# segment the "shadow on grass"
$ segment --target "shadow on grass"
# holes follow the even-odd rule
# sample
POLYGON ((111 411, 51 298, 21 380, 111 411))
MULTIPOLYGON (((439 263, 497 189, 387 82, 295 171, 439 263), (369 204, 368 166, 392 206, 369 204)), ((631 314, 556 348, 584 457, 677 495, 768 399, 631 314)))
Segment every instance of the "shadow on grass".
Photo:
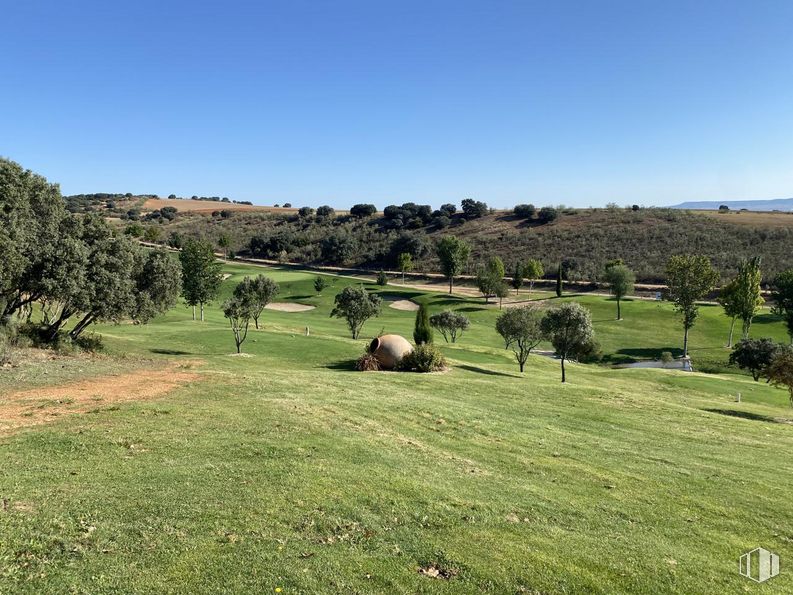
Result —
POLYGON ((793 425, 793 420, 784 418, 777 418, 765 415, 742 411, 729 409, 705 408, 703 410, 708 412, 755 421, 760 421, 770 423, 778 423, 790 425, 793 425))
POLYGON ((488 309, 489 308, 481 307, 466 307, 464 308, 458 308, 457 311, 460 312, 476 312, 487 311, 488 309))
POLYGON ((186 352, 186 351, 166 349, 155 348, 149 350, 151 353, 167 355, 194 355, 190 352, 186 352))
POLYGON ((783 317, 773 314, 761 314, 753 318, 752 324, 761 324, 759 325, 768 324, 775 324, 781 321, 783 321, 783 317))
POLYGON ((466 364, 464 365, 460 365, 455 367, 464 370, 469 371, 486 375, 499 376, 517 378, 521 378, 521 376, 514 374, 505 373, 501 372, 478 367, 476 366, 466 364))
POLYGON ((332 370, 349 371, 356 371, 356 367, 357 359, 348 359, 344 360, 340 360, 321 367, 332 370))

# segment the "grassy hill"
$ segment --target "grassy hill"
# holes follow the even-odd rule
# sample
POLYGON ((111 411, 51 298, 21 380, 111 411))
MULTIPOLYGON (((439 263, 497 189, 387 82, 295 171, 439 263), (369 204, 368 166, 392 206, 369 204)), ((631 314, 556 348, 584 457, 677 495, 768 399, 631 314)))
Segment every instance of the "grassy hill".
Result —
MULTIPOLYGON (((329 318, 333 295, 353 280, 334 277, 334 286, 316 297, 310 274, 272 268, 268 272, 281 283, 280 300, 317 306, 303 313, 265 311, 263 330, 253 331, 244 348, 250 357, 235 357, 230 329, 216 306, 209 309, 206 323, 192 322, 187 308, 179 307, 147 326, 103 326, 106 354, 92 359, 45 357, 0 371, 0 408, 15 406, 20 429, 0 431, 0 592, 283 592, 333 592, 726 593, 753 586, 736 573, 738 555, 761 544, 781 556, 784 572, 767 585, 777 593, 793 590, 793 577, 783 566, 793 556, 791 447, 793 419, 785 391, 733 374, 707 375, 658 370, 621 370, 589 365, 570 365, 568 385, 560 385, 558 361, 533 355, 523 375, 492 328, 498 309, 473 299, 367 284, 367 288, 395 298, 429 299, 432 311, 451 306, 470 315, 473 328, 455 345, 442 345, 452 369, 434 374, 358 373, 349 367, 366 342, 351 340, 342 321, 329 318), (25 419, 46 420, 46 424, 24 428, 25 419), (122 402, 122 394, 140 394, 140 399, 122 402), (169 381, 167 393, 154 390, 169 381)), ((680 345, 679 326, 668 304, 634 300, 624 306, 625 321, 612 321, 614 303, 600 296, 575 297, 592 310, 596 331, 607 354, 667 349, 680 345)), ((708 354, 723 360, 727 321, 717 308, 706 308, 691 338, 695 363, 708 354)), ((381 316, 366 323, 362 337, 384 330, 410 335, 414 314, 385 307, 381 316)), ((765 312, 753 329, 759 335, 785 336, 781 323, 765 312)), ((228 265, 224 296, 244 276, 262 269, 228 265)))

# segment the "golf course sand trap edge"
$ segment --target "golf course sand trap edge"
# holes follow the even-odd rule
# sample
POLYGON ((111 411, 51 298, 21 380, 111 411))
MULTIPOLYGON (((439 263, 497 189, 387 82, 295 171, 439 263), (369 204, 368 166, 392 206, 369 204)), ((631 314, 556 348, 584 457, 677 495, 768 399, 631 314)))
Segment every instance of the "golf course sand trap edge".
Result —
POLYGON ((315 306, 308 305, 290 302, 274 302, 265 306, 266 309, 284 312, 302 312, 315 309, 315 306))
POLYGON ((403 300, 396 300, 388 304, 391 308, 402 311, 416 311, 419 309, 419 305, 414 302, 410 300, 403 300))

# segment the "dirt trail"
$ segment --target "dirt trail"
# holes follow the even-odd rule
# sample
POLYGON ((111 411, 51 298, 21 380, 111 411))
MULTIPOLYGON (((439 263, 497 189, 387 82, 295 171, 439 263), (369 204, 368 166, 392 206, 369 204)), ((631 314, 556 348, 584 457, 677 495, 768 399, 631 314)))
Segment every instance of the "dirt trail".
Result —
POLYGON ((48 423, 68 414, 85 413, 112 404, 156 398, 196 379, 198 374, 185 368, 183 363, 159 369, 143 369, 132 372, 94 378, 54 386, 42 387, 20 391, 0 397, 0 436, 11 434, 18 429, 48 423))

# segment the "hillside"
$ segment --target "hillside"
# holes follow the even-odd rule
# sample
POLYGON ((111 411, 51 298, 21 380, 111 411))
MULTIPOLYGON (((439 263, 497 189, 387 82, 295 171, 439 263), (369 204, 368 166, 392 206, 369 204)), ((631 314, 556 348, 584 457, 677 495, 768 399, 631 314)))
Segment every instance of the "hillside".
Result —
POLYGON ((650 283, 663 281, 665 263, 671 254, 693 252, 708 255, 725 278, 732 275, 741 258, 758 255, 763 258, 763 268, 767 281, 780 271, 793 266, 793 219, 784 214, 708 214, 668 209, 569 209, 562 212, 554 222, 542 224, 536 219, 524 220, 503 211, 468 220, 457 214, 447 218, 442 229, 432 220, 411 219, 406 226, 402 220, 388 219, 382 214, 361 218, 344 215, 322 217, 280 213, 181 213, 170 222, 160 218, 153 231, 160 240, 177 245, 187 237, 204 237, 216 242, 223 236, 229 237, 231 252, 296 262, 377 268, 395 268, 397 254, 407 251, 413 253, 418 270, 435 271, 438 266, 431 246, 441 235, 452 234, 463 238, 473 246, 468 272, 492 255, 499 255, 510 269, 516 259, 538 258, 551 275, 561 261, 568 261, 571 279, 597 279, 608 260, 621 258, 636 271, 638 280, 650 283))

